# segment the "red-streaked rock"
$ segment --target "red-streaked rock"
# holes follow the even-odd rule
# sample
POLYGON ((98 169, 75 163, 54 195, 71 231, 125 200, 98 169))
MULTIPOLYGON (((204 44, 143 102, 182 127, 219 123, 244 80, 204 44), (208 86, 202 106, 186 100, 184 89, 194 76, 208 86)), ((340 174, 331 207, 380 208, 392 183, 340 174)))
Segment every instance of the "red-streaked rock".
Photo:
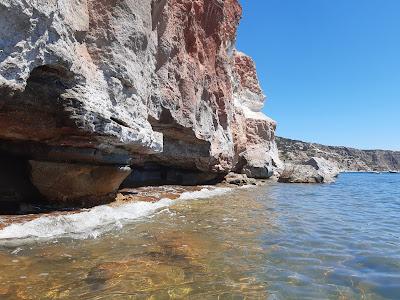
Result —
POLYGON ((154 159, 164 164, 173 161, 175 165, 185 168, 196 168, 206 172, 227 172, 233 167, 233 151, 230 124, 232 120, 232 82, 231 78, 232 68, 230 50, 234 43, 237 28, 241 14, 241 8, 236 0, 222 1, 209 0, 185 1, 171 0, 166 2, 163 10, 153 24, 157 30, 158 40, 156 71, 158 79, 156 93, 151 99, 149 113, 153 116, 152 123, 154 129, 164 134, 164 147, 169 149, 160 155, 155 155, 154 159), (200 154, 189 150, 193 148, 199 148, 203 149, 200 154), (188 128, 189 132, 182 135, 188 128), (188 153, 187 157, 181 153, 188 153))
POLYGON ((258 82, 255 66, 251 59, 235 50, 236 31, 243 11, 237 0, 74 0, 0 1, 0 33, 2 37, 0 57, 0 142, 13 147, 3 147, 25 159, 80 164, 99 164, 124 165, 127 161, 135 167, 157 164, 163 167, 207 173, 207 178, 217 178, 233 170, 251 177, 267 178, 279 164, 274 138, 276 123, 261 113, 264 97, 258 82))
POLYGON ((250 177, 259 178, 268 178, 272 176, 274 172, 282 167, 275 141, 276 122, 264 115, 261 111, 264 105, 265 97, 260 86, 254 62, 251 58, 241 52, 235 51, 234 56, 234 71, 236 83, 234 86, 234 119, 232 127, 234 141, 236 160, 237 162, 235 171, 243 173, 250 177))

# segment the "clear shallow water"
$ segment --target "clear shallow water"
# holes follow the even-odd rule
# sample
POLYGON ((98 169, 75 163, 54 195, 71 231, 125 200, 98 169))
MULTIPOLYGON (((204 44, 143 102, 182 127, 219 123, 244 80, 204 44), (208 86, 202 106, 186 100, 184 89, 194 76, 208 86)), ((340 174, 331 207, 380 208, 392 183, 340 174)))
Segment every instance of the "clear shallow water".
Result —
POLYGON ((158 207, 145 206, 143 217, 137 219, 143 206, 129 206, 130 212, 121 219, 119 210, 100 209, 99 214, 105 223, 94 222, 96 211, 74 217, 74 226, 67 226, 63 218, 48 217, 41 225, 50 227, 43 230, 47 236, 37 234, 35 238, 25 239, 41 230, 40 226, 27 222, 13 228, 14 232, 19 232, 23 240, 9 239, 11 230, 8 226, 0 231, 0 299, 245 299, 400 299, 400 174, 342 174, 335 185, 288 185, 273 183, 263 187, 186 194, 178 201, 165 201, 158 207), (97 229, 96 238, 86 233, 97 229), (53 239, 50 228, 55 228, 53 239))

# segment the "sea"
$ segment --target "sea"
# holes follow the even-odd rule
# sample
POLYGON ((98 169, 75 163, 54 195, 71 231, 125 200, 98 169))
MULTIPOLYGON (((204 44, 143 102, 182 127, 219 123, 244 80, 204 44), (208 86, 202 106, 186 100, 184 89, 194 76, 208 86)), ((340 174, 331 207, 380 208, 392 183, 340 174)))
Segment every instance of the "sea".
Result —
POLYGON ((342 173, 334 184, 319 185, 268 183, 261 186, 232 187, 224 186, 206 186, 193 189, 165 187, 168 193, 160 193, 160 188, 155 192, 160 197, 155 201, 141 201, 127 202, 64 213, 55 212, 28 216, 0 216, 0 299, 275 299, 400 299, 400 174, 342 173), (164 196, 173 193, 175 197, 164 196))

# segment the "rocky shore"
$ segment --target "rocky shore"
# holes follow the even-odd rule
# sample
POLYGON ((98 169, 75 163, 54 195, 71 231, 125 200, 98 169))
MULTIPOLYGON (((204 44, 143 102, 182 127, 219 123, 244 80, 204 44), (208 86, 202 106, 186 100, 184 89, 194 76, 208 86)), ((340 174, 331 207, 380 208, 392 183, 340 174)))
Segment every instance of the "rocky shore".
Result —
POLYGON ((276 140, 280 156, 285 165, 284 170, 281 175, 279 181, 283 182, 304 183, 313 183, 332 182, 337 175, 341 172, 400 172, 400 152, 381 150, 361 150, 352 148, 328 146, 314 143, 310 143, 278 137, 276 137, 276 140))
POLYGON ((0 157, 5 167, 0 169, 0 210, 14 210, 23 202, 33 203, 40 202, 68 206, 91 206, 113 201, 120 186, 127 188, 147 185, 176 184, 196 185, 220 182, 228 173, 233 172, 252 178, 263 179, 271 177, 281 166, 275 141, 276 123, 261 112, 265 98, 258 81, 253 59, 235 49, 236 33, 242 11, 238 0, 142 0, 96 1, 88 0, 44 1, 0 0, 0 157))
POLYGON ((375 171, 379 172, 400 171, 400 151, 380 150, 362 150, 346 147, 327 146, 315 143, 310 143, 278 137, 275 138, 278 146, 280 156, 283 161, 297 163, 306 161, 314 157, 318 157, 323 158, 331 162, 336 164, 340 171, 367 172, 375 171))
POLYGON ((400 153, 385 151, 364 151, 346 148, 336 148, 278 138, 279 152, 275 139, 276 122, 262 113, 265 97, 259 83, 255 65, 252 59, 235 48, 236 34, 243 10, 237 0, 136 0, 101 1, 86 0, 46 1, 0 0, 0 212, 16 212, 24 205, 44 204, 59 207, 90 207, 115 201, 118 190, 146 186, 215 184, 224 181, 236 185, 253 184, 258 180, 277 178, 282 182, 331 182, 339 171, 399 170, 400 153), (279 155, 287 162, 282 164, 279 155))

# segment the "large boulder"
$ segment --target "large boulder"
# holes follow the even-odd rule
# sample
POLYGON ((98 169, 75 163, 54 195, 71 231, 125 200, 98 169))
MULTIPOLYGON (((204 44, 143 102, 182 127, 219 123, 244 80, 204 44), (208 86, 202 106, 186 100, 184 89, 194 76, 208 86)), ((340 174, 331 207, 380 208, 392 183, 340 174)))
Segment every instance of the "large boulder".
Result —
POLYGON ((307 165, 312 166, 316 171, 317 169, 318 173, 322 175, 324 179, 324 182, 331 182, 335 181, 335 178, 339 175, 340 171, 339 167, 333 162, 327 160, 323 158, 317 157, 313 157, 304 164, 307 165))
POLYGON ((130 167, 101 166, 50 162, 30 161, 31 169, 31 178, 32 182, 50 203, 61 205, 76 205, 86 207, 106 203, 115 198, 118 189, 123 181, 131 172, 130 167))
POLYGON ((278 180, 279 182, 288 183, 333 183, 340 172, 339 168, 333 163, 322 158, 314 157, 302 164, 291 164, 289 163, 285 164, 285 167, 278 180))
POLYGON ((322 175, 320 175, 316 169, 309 165, 308 165, 285 164, 284 170, 280 175, 278 181, 282 183, 323 183, 324 179, 322 175))

